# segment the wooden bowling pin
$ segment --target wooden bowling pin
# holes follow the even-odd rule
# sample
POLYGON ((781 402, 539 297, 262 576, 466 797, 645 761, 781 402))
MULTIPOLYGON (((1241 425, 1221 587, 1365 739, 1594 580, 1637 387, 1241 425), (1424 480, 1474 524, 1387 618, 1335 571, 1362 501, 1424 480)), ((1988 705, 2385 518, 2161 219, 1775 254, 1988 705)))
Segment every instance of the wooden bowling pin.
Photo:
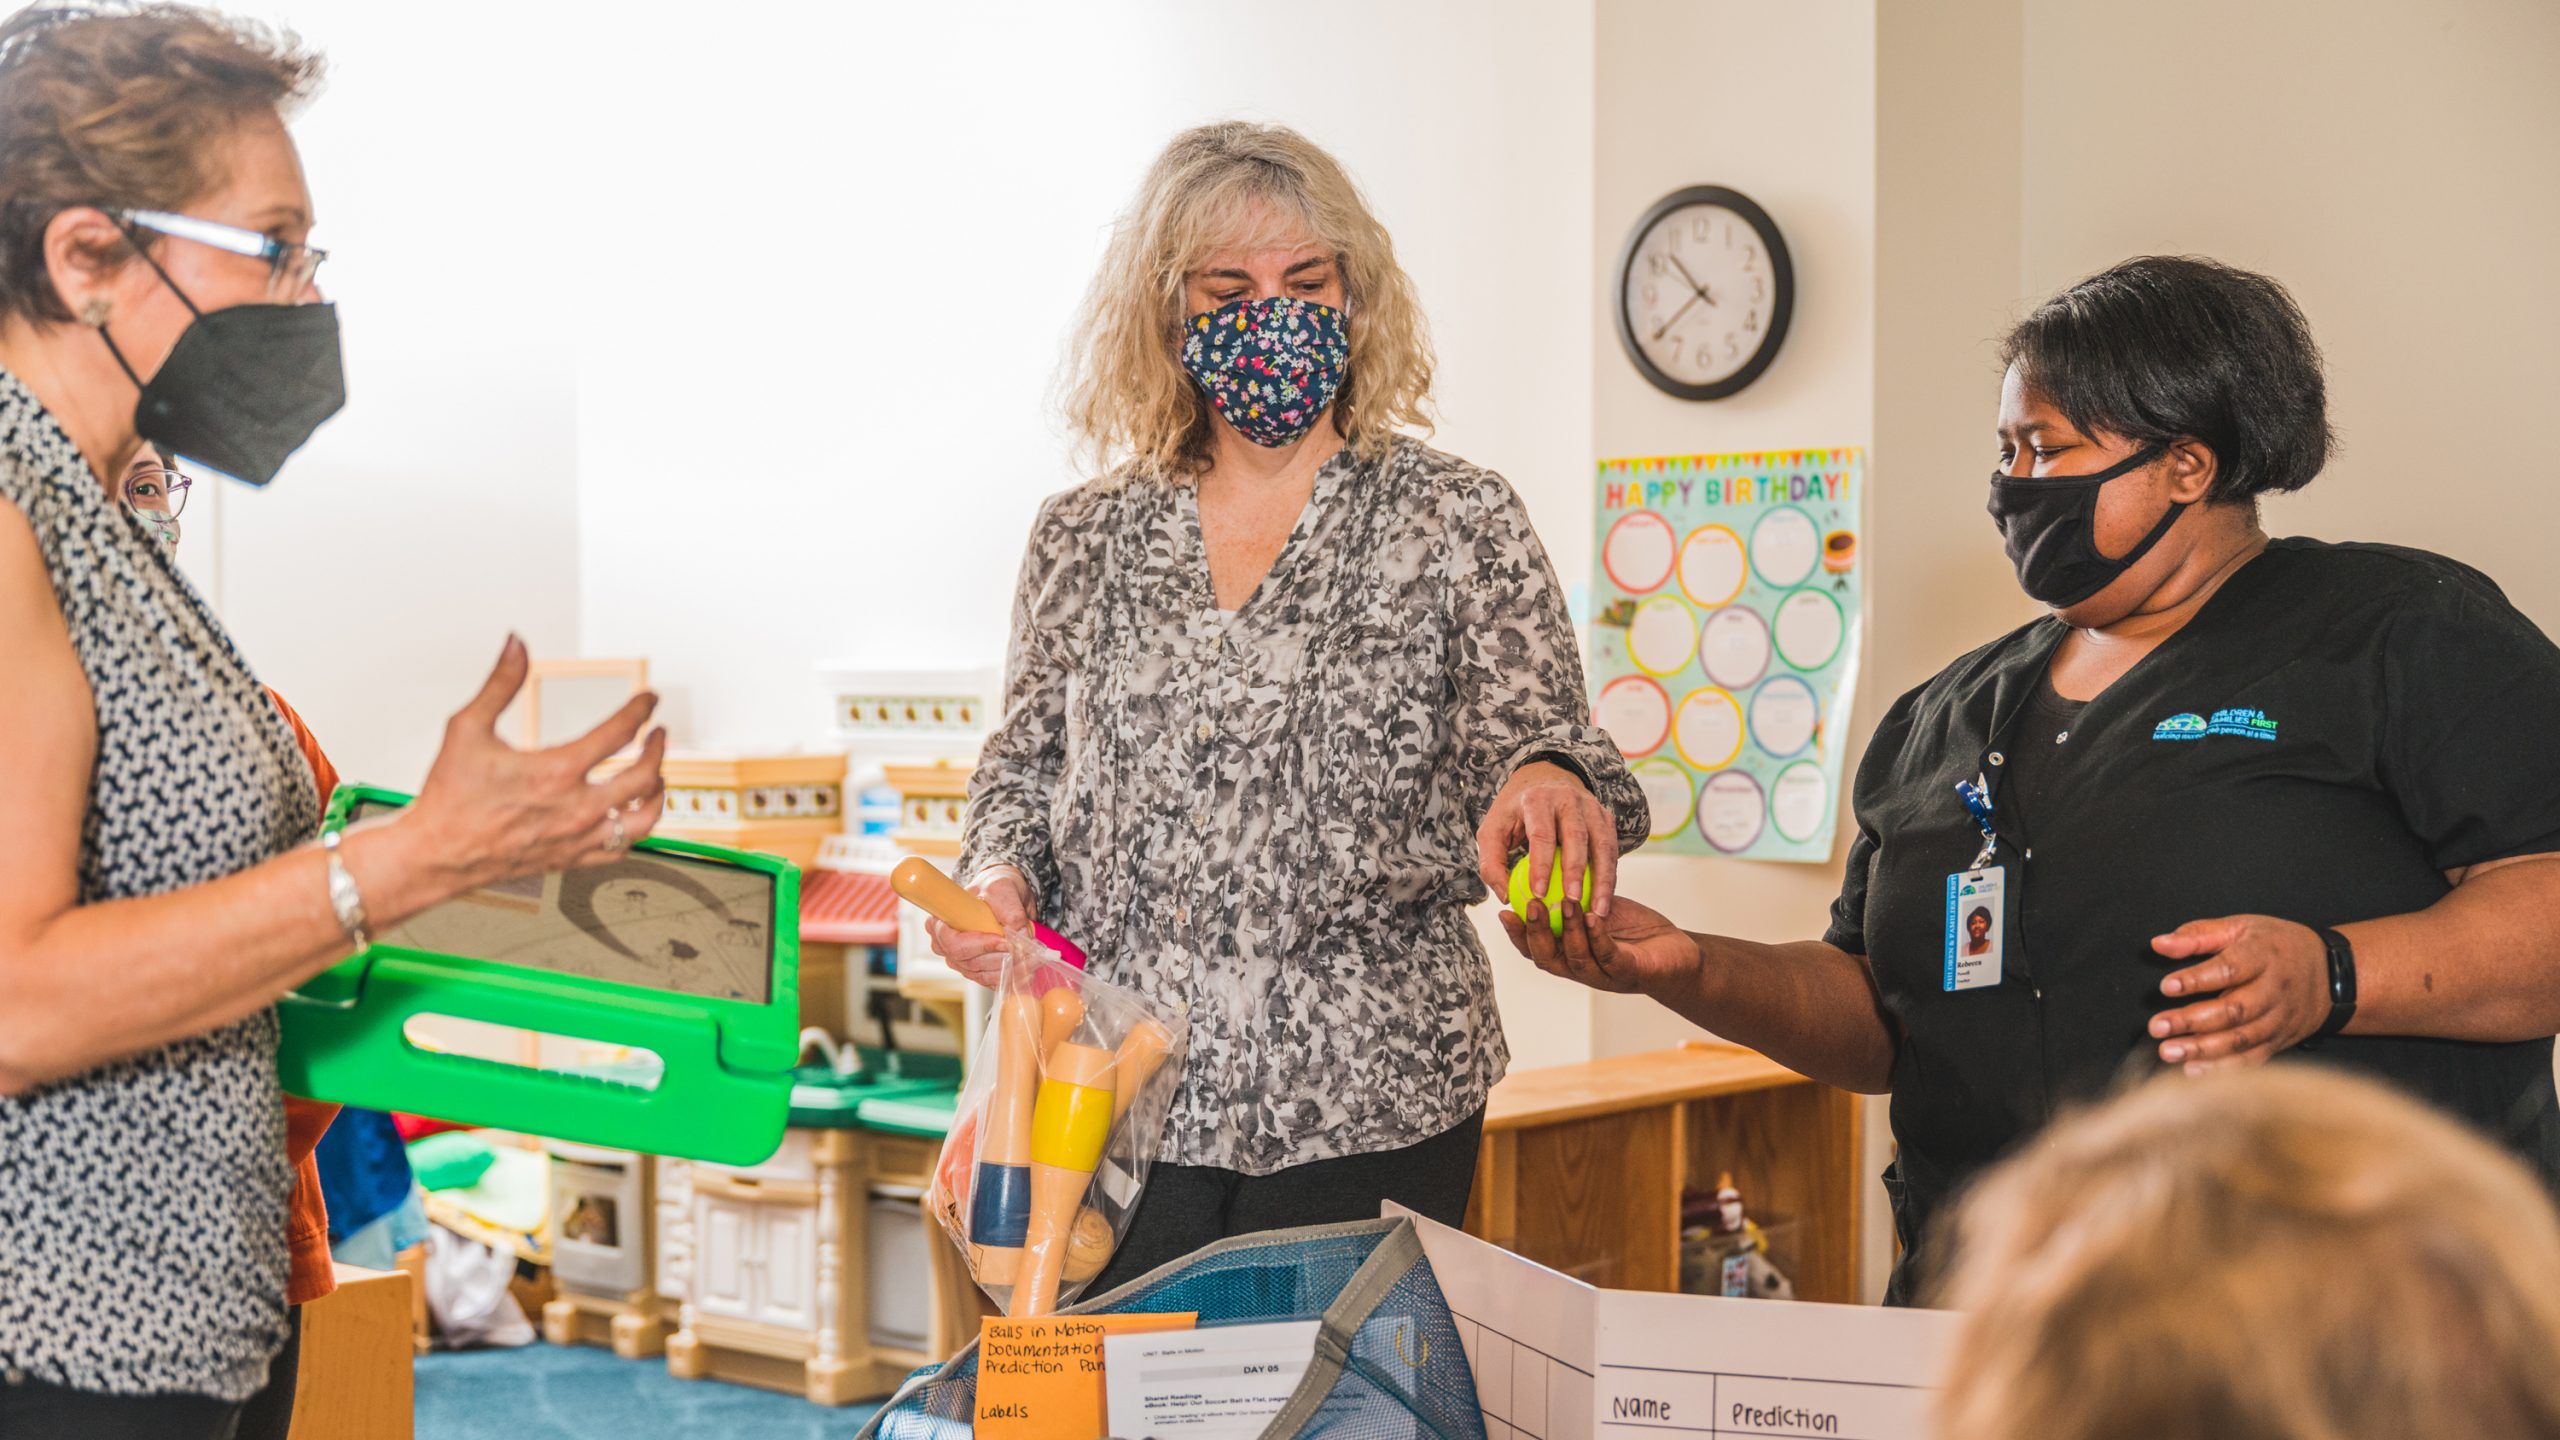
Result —
POLYGON ((1030 1172, 1034 1112, 1039 1090, 1040 1004, 1029 994, 1011 994, 1002 1001, 993 1022, 998 1028, 995 1078, 981 1129, 970 1215, 973 1272, 982 1283, 1009 1286, 1016 1281, 1032 1207, 1030 1172))
POLYGON ((1073 1033, 1084 1018, 1085 1008, 1080 996, 1066 984, 1060 984, 1041 997, 1041 1018, 1042 1028, 1040 1053, 1044 1060, 1073 1033))
POLYGON ((1117 1053, 1113 1118, 1115 1124, 1122 1118, 1169 1053, 1171 1037, 1163 1026, 1153 1019, 1141 1019, 1122 1040, 1117 1053))
POLYGON ((1058 1046, 1041 1081, 1032 1123, 1029 1217, 1019 1273, 1007 1311, 1016 1318, 1052 1314, 1067 1265, 1073 1231, 1111 1127, 1114 1107, 1114 1052, 1070 1041, 1058 1046))
MULTIPOLYGON (((1113 1117, 1114 1130, 1169 1055, 1171 1037, 1162 1025, 1151 1019, 1141 1019, 1122 1040, 1117 1053, 1113 1117)), ((1116 1155, 1106 1159, 1100 1169, 1101 1193, 1123 1210, 1135 1204, 1139 1191, 1137 1179, 1116 1155)))

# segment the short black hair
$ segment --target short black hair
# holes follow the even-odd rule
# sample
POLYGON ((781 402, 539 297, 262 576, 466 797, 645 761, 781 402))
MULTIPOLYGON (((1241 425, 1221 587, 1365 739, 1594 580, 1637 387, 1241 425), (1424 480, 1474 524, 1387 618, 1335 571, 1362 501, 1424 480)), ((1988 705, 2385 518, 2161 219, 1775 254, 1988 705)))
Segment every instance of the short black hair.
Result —
POLYGON ((1966 918, 1966 924, 1969 929, 1973 921, 1980 920, 1988 924, 1991 919, 1990 913, 1986 907, 1976 906, 1966 918))
POLYGON ((2269 277, 2195 256, 2142 256, 2122 262, 2048 299, 2010 331, 2001 349, 2002 362, 2016 368, 2030 393, 2055 407, 2082 432, 2105 432, 2142 443, 2196 440, 2211 449, 2219 465, 2209 500, 2232 502, 2303 488, 2322 470, 2334 441, 2327 419, 2322 360, 2305 316, 2284 287, 2269 277))

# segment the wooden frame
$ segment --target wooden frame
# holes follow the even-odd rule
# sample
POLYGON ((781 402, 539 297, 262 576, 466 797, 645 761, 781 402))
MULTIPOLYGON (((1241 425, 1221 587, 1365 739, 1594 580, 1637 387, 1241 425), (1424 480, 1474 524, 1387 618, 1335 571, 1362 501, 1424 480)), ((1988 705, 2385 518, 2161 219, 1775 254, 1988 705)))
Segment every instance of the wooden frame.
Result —
POLYGON ((525 685, 518 698, 517 744, 524 749, 541 749, 542 685, 550 680, 627 678, 629 695, 636 695, 648 689, 648 661, 644 658, 551 658, 530 660, 525 685))

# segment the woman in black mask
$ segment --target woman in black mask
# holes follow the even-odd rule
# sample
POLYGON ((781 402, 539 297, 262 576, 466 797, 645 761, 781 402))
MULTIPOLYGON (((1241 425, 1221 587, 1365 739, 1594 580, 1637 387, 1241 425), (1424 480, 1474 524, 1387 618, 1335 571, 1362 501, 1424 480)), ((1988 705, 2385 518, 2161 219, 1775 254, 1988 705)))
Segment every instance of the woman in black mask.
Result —
POLYGON ((1859 769, 1844 886, 1822 940, 1773 945, 1685 933, 1623 896, 1604 927, 1569 911, 1560 942, 1534 915, 1512 938, 1545 968, 1604 989, 1643 992, 1718 1033, 1845 1089, 1891 1093, 1898 1159, 1885 1178, 1905 1252, 1889 1294, 1909 1299, 1934 1218, 1957 1189, 2068 1105, 2159 1067, 2193 1073, 2307 1054, 2382 1077, 2470 1122, 2560 1180, 2560 1118, 2550 1040, 2560 1023, 2560 779, 2547 735, 2560 706, 2560 651, 2480 573, 2442 556, 2392 546, 2268 538, 2257 497, 2302 487, 2320 472, 2330 443, 2320 359, 2304 317, 2275 281, 2204 260, 2151 257, 2097 274, 2038 308, 2009 335, 1989 505, 2024 589, 2051 613, 1959 660, 1889 709, 1859 769))
POLYGON ((0 1436, 232 1437, 286 1341, 287 1165, 274 1062, 276 998, 383 927, 484 884, 612 858, 656 821, 663 734, 652 734, 634 767, 602 785, 588 771, 639 734, 649 696, 567 747, 524 755, 497 739, 493 725, 526 670, 514 640, 479 695, 454 717, 419 800, 396 819, 317 846, 317 786, 294 736, 219 623, 175 570, 168 543, 119 497, 127 464, 144 443, 258 484, 339 404, 335 321, 316 288, 310 198, 280 113, 314 84, 318 61, 286 39, 178 6, 26 10, 0 24, 0 677, 0 1055, 0 1436))

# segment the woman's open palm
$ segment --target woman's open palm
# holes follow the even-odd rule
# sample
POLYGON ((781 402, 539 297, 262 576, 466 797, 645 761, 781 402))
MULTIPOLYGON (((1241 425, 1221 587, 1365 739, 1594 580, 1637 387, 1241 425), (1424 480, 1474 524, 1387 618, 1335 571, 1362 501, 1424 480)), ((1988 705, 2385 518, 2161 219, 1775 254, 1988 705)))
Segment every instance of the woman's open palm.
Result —
POLYGON ((1671 978, 1693 973, 1700 959, 1695 939, 1657 912, 1622 895, 1616 899, 1607 922, 1594 921, 1568 898, 1561 936, 1552 927, 1542 903, 1532 899, 1528 922, 1506 909, 1501 920, 1514 945, 1543 969, 1596 989, 1617 993, 1650 993, 1671 978))

